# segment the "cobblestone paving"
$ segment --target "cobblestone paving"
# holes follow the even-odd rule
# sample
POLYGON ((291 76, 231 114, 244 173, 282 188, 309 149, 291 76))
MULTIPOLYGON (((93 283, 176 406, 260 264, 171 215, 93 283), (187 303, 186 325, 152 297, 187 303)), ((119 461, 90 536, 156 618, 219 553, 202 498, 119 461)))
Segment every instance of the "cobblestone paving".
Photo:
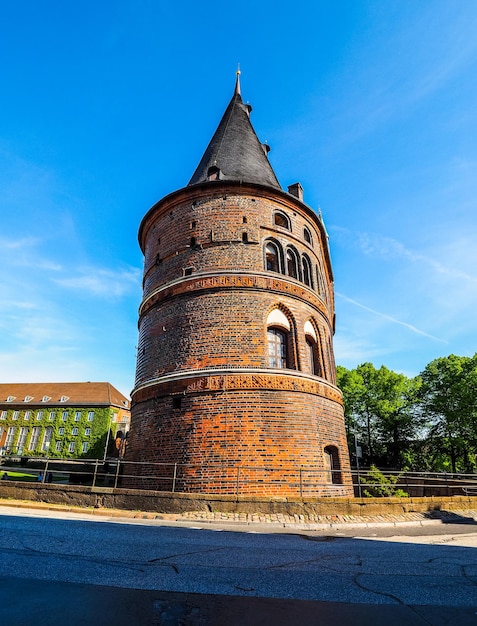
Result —
MULTIPOLYGON (((398 524, 412 522, 416 523, 434 520, 462 522, 464 520, 477 520, 477 510, 467 510, 463 511, 434 511, 430 513, 410 513, 395 515, 362 516, 342 515, 296 515, 274 514, 232 513, 208 512, 187 512, 179 516, 175 515, 169 516, 178 519, 208 522, 222 521, 241 522, 250 524, 257 523, 265 524, 269 523, 286 525, 304 525, 337 526, 351 524, 367 525, 384 524, 398 524)), ((163 517, 159 513, 154 517, 163 517)))
POLYGON ((428 513, 410 512, 412 513, 378 515, 372 516, 297 514, 293 515, 281 514, 233 513, 201 511, 184 512, 180 514, 176 513, 163 513, 100 508, 83 508, 28 501, 6 500, 0 500, 0 504, 6 507, 27 508, 31 509, 67 512, 93 516, 124 518, 205 523, 224 522, 247 525, 260 524, 271 524, 286 527, 293 526, 321 528, 326 527, 337 527, 350 525, 359 526, 374 526, 378 524, 397 525, 409 523, 428 523, 434 521, 465 523, 477 522, 477 509, 471 509, 451 511, 434 510, 428 513))

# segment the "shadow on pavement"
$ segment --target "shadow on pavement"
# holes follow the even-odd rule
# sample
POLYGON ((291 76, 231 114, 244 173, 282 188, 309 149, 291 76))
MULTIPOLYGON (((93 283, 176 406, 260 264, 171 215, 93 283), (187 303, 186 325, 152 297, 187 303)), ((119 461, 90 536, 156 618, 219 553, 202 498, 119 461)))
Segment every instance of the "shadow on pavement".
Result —
POLYGON ((327 626, 371 626, 383 624, 387 626, 422 626, 452 624, 463 626, 476 626, 477 620, 474 608, 363 604, 357 604, 269 598, 198 594, 127 589, 111 587, 0 577, 0 623, 10 626, 49 626, 53 624, 109 626, 273 626, 292 626, 304 624, 327 626))
POLYGON ((435 509, 425 514, 428 519, 437 520, 441 520, 443 524, 460 524, 477 525, 477 521, 472 517, 468 517, 460 515, 454 512, 440 509, 435 509))

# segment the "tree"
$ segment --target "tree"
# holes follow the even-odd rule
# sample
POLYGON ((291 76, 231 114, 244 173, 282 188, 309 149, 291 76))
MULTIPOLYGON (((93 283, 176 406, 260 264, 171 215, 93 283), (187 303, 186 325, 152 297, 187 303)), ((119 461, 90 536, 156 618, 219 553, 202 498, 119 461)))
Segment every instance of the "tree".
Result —
POLYGON ((356 434, 363 444, 365 464, 378 464, 399 469, 409 464, 410 458, 409 454, 422 422, 416 408, 416 393, 420 383, 420 379, 410 379, 383 366, 377 369, 370 363, 363 363, 352 371, 338 365, 337 372, 338 385, 343 393, 346 425, 350 446, 352 450, 352 434, 356 434))
POLYGON ((476 468, 477 436, 477 354, 472 357, 461 357, 453 355, 439 358, 428 364, 420 376, 422 383, 419 394, 423 412, 430 421, 428 445, 435 469, 449 469, 453 472, 462 471, 471 473, 476 468))

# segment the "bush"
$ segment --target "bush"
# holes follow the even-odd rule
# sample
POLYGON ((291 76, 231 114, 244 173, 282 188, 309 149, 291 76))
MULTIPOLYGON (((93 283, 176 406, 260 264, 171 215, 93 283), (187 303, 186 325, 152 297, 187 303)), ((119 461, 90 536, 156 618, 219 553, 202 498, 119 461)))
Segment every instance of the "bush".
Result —
POLYGON ((395 486, 400 479, 402 474, 385 476, 376 466, 372 465, 369 471, 365 476, 360 476, 360 483, 366 485, 367 488, 362 493, 367 497, 408 497, 408 493, 395 486))

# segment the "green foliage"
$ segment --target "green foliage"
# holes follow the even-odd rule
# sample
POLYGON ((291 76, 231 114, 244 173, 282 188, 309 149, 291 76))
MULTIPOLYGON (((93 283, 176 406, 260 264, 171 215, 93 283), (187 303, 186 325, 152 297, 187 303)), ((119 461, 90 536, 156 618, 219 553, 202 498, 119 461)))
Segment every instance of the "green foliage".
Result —
POLYGON ((401 475, 389 475, 385 476, 376 466, 372 465, 370 469, 364 476, 360 476, 360 482, 367 487, 362 493, 367 497, 408 497, 408 493, 394 485, 399 482, 401 475))
POLYGON ((461 357, 453 355, 436 359, 430 363, 418 377, 412 379, 381 366, 378 370, 370 363, 365 363, 350 371, 338 365, 337 372, 338 385, 343 392, 346 425, 351 455, 354 451, 355 434, 363 451, 362 466, 376 465, 396 469, 408 468, 417 471, 444 471, 472 473, 476 468, 477 440, 477 354, 472 357, 461 357))
POLYGON ((429 417, 430 423, 428 438, 428 451, 438 469, 472 473, 476 467, 477 437, 477 354, 472 358, 453 355, 436 359, 427 365, 421 376, 422 383, 419 398, 423 412, 429 417))
POLYGON ((346 423, 349 441, 355 434, 363 445, 364 459, 365 464, 379 463, 384 466, 400 468, 408 464, 409 459, 405 457, 404 451, 409 452, 409 444, 415 438, 421 422, 414 409, 414 400, 420 383, 419 379, 409 379, 405 375, 396 373, 383 366, 377 370, 371 363, 364 363, 352 371, 338 366, 337 373, 338 385, 343 392, 346 423))
MULTIPOLYGON (((13 453, 17 452, 21 427, 25 426, 30 429, 26 443, 28 447, 32 427, 41 427, 37 445, 34 451, 25 447, 18 451, 25 459, 29 456, 56 458, 102 458, 104 454, 108 430, 111 426, 111 417, 113 410, 108 407, 94 407, 88 408, 82 407, 58 406, 44 409, 42 420, 36 420, 37 408, 33 409, 29 421, 24 420, 25 410, 21 410, 17 420, 13 419, 14 409, 8 411, 6 419, 0 423, 6 430, 11 426, 17 427, 17 431, 11 449, 13 453), (47 428, 51 429, 50 445, 47 451, 41 450, 43 440, 47 428), (88 448, 86 452, 82 452, 83 443, 88 443, 88 448), (53 420, 48 419, 51 411, 57 415, 53 420), (94 411, 94 418, 90 421, 88 417, 90 411, 94 411), (74 450, 70 451, 69 446, 74 442, 74 450), (61 442, 57 450, 57 442, 61 442), (79 419, 75 416, 80 413, 79 419), (88 435, 86 429, 90 429, 88 435)), ((113 441, 113 433, 111 432, 109 441, 113 441)))

